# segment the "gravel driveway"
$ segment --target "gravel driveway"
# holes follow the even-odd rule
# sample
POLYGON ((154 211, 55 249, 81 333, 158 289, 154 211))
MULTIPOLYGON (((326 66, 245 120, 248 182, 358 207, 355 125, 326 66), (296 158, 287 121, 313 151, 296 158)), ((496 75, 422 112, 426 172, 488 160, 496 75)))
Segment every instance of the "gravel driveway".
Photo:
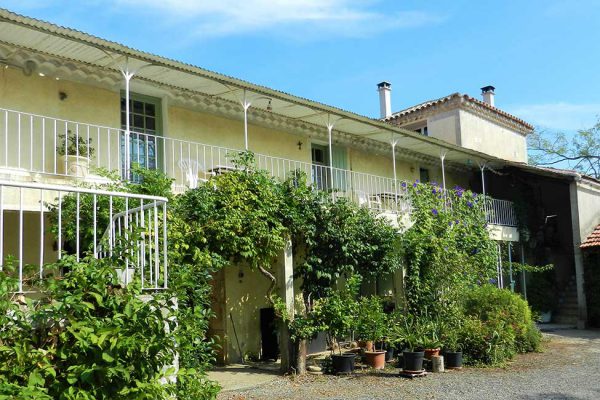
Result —
POLYGON ((235 392, 224 392, 219 395, 219 400, 282 399, 430 399, 522 399, 526 400, 555 399, 575 400, 584 399, 600 399, 600 331, 561 330, 545 335, 548 340, 545 352, 521 355, 504 368, 467 368, 442 374, 430 374, 426 377, 410 380, 397 377, 397 370, 358 373, 351 377, 321 376, 309 375, 305 377, 279 377, 273 381, 250 390, 235 392))

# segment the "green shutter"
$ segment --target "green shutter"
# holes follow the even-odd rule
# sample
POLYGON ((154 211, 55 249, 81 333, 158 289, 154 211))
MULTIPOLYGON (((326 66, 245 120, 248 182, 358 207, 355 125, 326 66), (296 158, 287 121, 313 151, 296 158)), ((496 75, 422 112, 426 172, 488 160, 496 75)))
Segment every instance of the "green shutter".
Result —
MULTIPOLYGON (((345 147, 333 145, 332 148, 332 167, 343 170, 348 170, 348 161, 347 150, 345 147)), ((347 183, 346 174, 347 173, 335 170, 333 182, 334 184, 334 189, 342 191, 348 191, 347 183)))

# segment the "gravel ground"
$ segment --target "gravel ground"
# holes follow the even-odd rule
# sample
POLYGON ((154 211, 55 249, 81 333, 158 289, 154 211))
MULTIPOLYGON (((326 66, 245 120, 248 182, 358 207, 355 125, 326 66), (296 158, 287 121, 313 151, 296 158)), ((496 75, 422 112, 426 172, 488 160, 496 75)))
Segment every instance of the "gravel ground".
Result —
POLYGON ((584 331, 566 330, 546 334, 547 341, 544 352, 521 355, 504 368, 466 368, 460 371, 453 371, 410 380, 398 377, 396 369, 375 372, 363 371, 350 377, 322 376, 309 375, 304 377, 279 377, 275 380, 250 390, 235 392, 224 392, 219 395, 219 400, 282 399, 298 400, 319 399, 476 399, 519 399, 530 400, 553 399, 578 400, 583 399, 600 399, 600 331, 584 331))

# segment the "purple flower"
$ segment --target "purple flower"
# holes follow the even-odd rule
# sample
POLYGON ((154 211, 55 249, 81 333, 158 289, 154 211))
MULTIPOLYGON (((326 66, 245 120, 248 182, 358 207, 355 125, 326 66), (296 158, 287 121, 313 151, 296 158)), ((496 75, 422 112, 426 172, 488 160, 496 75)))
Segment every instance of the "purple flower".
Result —
POLYGON ((478 196, 477 195, 476 193, 472 193, 472 197, 474 198, 478 196))
POLYGON ((493 278, 490 278, 489 281, 490 284, 495 284, 497 283, 497 279, 493 278))
POLYGON ((473 203, 469 201, 468 200, 467 205, 470 209, 471 208, 473 207, 473 203))
POLYGON ((457 184, 454 188, 455 191, 460 191, 460 192, 464 191, 464 189, 458 185, 457 184))
POLYGON ((434 208, 433 210, 432 208, 432 213, 434 216, 438 216, 438 210, 434 208))
POLYGON ((459 219, 455 220, 455 224, 457 224, 457 225, 461 222, 458 220, 459 219))
POLYGON ((402 182, 401 185, 402 188, 406 188, 407 186, 406 182, 402 182))
POLYGON ((432 190, 433 195, 434 194, 438 193, 437 192, 437 191, 434 187, 432 190))
POLYGON ((413 182, 413 188, 416 188, 418 184, 416 181, 414 184, 413 182))

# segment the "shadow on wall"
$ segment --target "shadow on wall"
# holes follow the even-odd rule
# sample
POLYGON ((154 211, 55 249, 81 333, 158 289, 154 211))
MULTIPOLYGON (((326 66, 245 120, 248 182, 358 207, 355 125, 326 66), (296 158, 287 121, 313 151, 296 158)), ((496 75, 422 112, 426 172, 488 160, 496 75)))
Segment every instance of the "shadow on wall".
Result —
POLYGON ((239 362, 243 359, 250 360, 259 360, 262 356, 261 351, 262 347, 261 336, 261 309, 272 307, 266 298, 266 294, 269 287, 269 282, 260 272, 252 271, 248 266, 232 266, 225 268, 225 282, 227 322, 227 345, 228 363, 239 362))

